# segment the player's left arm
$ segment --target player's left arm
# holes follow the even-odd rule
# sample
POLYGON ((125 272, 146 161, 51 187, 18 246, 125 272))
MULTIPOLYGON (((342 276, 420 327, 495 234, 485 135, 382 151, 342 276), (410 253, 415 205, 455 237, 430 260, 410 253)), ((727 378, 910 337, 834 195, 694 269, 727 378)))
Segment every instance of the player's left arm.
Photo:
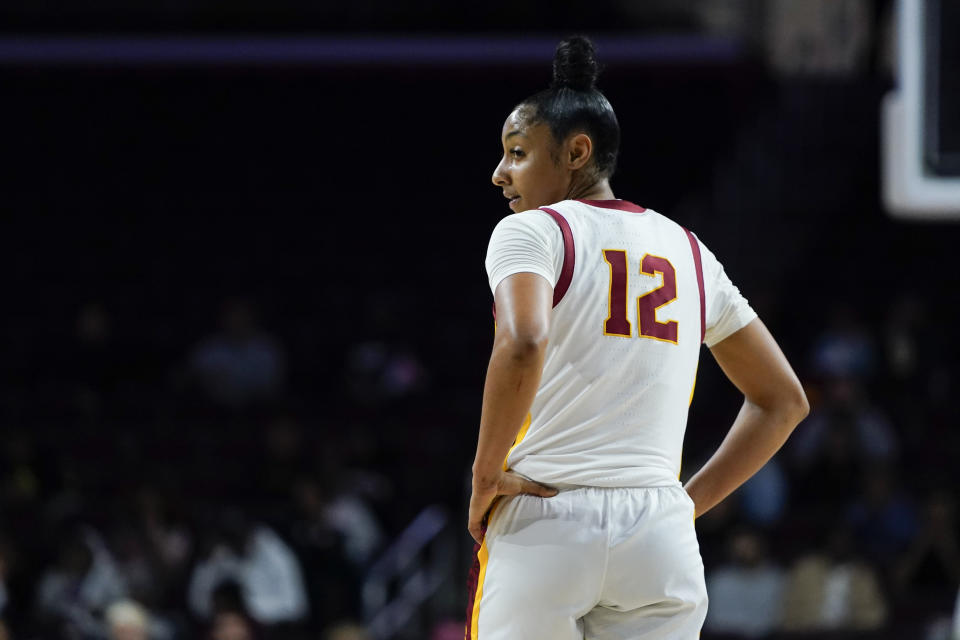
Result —
POLYGON ((497 330, 485 381, 478 441, 473 470, 472 493, 469 506, 468 529, 478 543, 482 537, 482 520, 497 496, 527 493, 547 497, 557 494, 555 490, 503 469, 503 463, 531 407, 540 382, 550 326, 553 288, 549 281, 537 274, 523 272, 508 276, 496 287, 497 330))
POLYGON ((744 327, 711 347, 712 354, 728 378, 744 395, 743 406, 719 448, 684 486, 694 503, 697 517, 707 512, 752 476, 780 449, 796 426, 808 413, 809 405, 801 383, 771 334, 759 319, 755 319, 744 327))

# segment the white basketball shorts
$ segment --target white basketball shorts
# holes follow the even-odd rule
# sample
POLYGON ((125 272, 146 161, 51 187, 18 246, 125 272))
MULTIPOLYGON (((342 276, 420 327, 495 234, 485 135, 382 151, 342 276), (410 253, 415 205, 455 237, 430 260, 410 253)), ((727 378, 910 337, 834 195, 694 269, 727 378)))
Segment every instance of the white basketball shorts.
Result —
POLYGON ((696 640, 706 615, 707 601, 703 566, 695 533, 693 503, 681 486, 654 488, 611 488, 581 487, 562 490, 557 496, 546 498, 524 495, 500 500, 491 511, 485 536, 477 551, 468 609, 466 640, 696 640))

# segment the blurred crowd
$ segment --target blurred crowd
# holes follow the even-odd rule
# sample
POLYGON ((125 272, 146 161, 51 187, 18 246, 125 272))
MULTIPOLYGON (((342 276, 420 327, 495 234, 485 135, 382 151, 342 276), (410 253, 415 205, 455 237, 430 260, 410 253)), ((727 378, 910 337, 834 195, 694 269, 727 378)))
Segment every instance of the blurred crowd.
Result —
MULTIPOLYGON (((43 367, 48 376, 35 380, 39 396, 21 400, 32 408, 18 421, 7 420, 0 452, 0 638, 109 638, 119 640, 319 638, 356 640, 367 637, 361 626, 360 585, 364 572, 385 542, 384 522, 407 517, 405 510, 394 514, 386 503, 394 489, 375 457, 377 443, 365 428, 337 429, 304 421, 286 394, 284 345, 259 328, 254 307, 246 300, 229 300, 223 306, 220 329, 174 358, 164 384, 152 389, 136 384, 128 346, 118 343, 114 317, 101 303, 83 304, 65 341, 51 350, 61 354, 57 367, 43 367)), ((409 355, 371 355, 368 344, 355 367, 360 378, 380 366, 398 369, 385 375, 383 393, 405 393, 418 385, 419 366, 409 355)))
MULTIPOLYGON (((153 390, 132 387, 127 346, 117 343, 113 315, 99 302, 80 307, 54 374, 39 382, 46 405, 33 419, 11 424, 0 445, 0 637, 138 640, 366 639, 361 593, 365 572, 422 505, 439 501, 458 514, 464 497, 459 481, 468 460, 472 433, 446 444, 452 466, 441 482, 454 488, 426 495, 432 469, 376 428, 390 414, 408 414, 415 423, 428 414, 428 368, 412 351, 373 341, 347 347, 340 398, 322 421, 290 399, 285 343, 261 327, 253 302, 236 298, 223 303, 218 329, 175 358, 162 386, 153 390)), ((704 638, 824 637, 825 633, 878 633, 877 637, 949 639, 960 579, 955 454, 960 445, 946 359, 929 336, 937 330, 920 300, 903 295, 881 324, 865 324, 852 307, 838 306, 828 327, 810 340, 802 369, 814 410, 783 451, 734 496, 698 521, 711 603, 704 638)), ((435 638, 452 637, 459 611, 437 621, 435 638)), ((415 446, 439 435, 436 425, 423 428, 415 446)), ((692 456, 707 456, 710 449, 691 445, 692 456)), ((419 445, 424 462, 439 454, 419 445)), ((454 584, 460 567, 449 567, 454 584)))
MULTIPOLYGON (((459 556, 423 625, 401 638, 460 638, 471 542, 462 526, 490 325, 482 268, 482 248, 495 218, 478 192, 494 162, 466 132, 508 108, 523 75, 446 73, 358 73, 351 67, 318 83, 315 70, 275 75, 142 73, 5 76, 11 185, 4 193, 8 208, 23 216, 7 235, 14 288, 3 323, 0 398, 0 640, 362 640, 371 637, 362 586, 376 562, 426 505, 443 506, 459 556), (426 176, 422 164, 370 158, 401 122, 420 120, 426 112, 450 144, 438 147, 452 161, 429 167, 433 201, 463 205, 426 215, 422 203, 331 219, 330 194, 369 194, 404 194, 426 176), (332 175, 315 152, 332 144, 352 171, 332 175), (437 108, 436 87, 468 97, 455 108, 437 108), (372 137, 358 143, 356 127, 326 127, 326 123, 362 121, 372 137), (424 246, 423 225, 449 235, 451 241, 424 246), (239 282, 250 288, 239 297, 209 300, 239 282), (383 95, 403 95, 385 117, 383 95), (331 83, 349 100, 330 100, 331 83), (369 253, 357 260, 353 238, 369 253)), ((954 228, 896 225, 885 218, 878 200, 877 105, 890 86, 889 1, 671 2, 609 3, 616 15, 690 13, 710 34, 747 34, 774 73, 762 73, 750 61, 710 71, 714 84, 670 64, 613 82, 626 137, 616 193, 659 209, 694 229, 712 247, 775 334, 806 385, 813 411, 780 453, 732 497, 697 521, 711 604, 703 640, 755 638, 862 638, 941 640, 960 638, 960 525, 956 273, 944 265, 958 244, 954 228)), ((684 474, 694 472, 715 448, 736 411, 737 395, 703 364, 685 446, 684 474)), ((580 5, 560 3, 534 17, 584 20, 580 5)), ((502 28, 499 14, 477 5, 492 27, 502 28)))
POLYGON ((837 305, 830 326, 810 342, 807 362, 800 363, 814 410, 784 449, 732 498, 698 521, 711 604, 705 628, 712 638, 817 637, 878 637, 947 640, 957 637, 960 611, 960 529, 957 511, 958 473, 953 459, 960 443, 947 360, 932 337, 938 330, 924 305, 913 295, 901 295, 889 309, 883 323, 865 324, 852 307, 837 305))

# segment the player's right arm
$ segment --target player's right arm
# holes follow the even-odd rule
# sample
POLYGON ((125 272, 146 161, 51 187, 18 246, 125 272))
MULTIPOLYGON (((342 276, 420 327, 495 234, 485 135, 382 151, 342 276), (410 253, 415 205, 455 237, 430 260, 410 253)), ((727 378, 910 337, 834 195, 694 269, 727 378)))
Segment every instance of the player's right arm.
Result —
POLYGON ((715 506, 753 475, 778 451, 797 424, 806 417, 809 407, 805 393, 795 373, 771 334, 759 319, 754 319, 745 326, 711 347, 712 354, 728 378, 744 394, 744 403, 732 426, 718 449, 702 468, 686 483, 685 488, 695 504, 695 514, 700 516, 715 506))

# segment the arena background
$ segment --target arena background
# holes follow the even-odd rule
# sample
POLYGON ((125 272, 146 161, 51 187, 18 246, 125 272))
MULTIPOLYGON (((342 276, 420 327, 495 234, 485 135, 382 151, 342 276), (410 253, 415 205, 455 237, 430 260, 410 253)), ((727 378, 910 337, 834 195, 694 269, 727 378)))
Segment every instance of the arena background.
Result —
MULTIPOLYGON (((546 85, 555 41, 575 31, 593 36, 606 67, 599 84, 616 108, 623 131, 622 156, 613 184, 616 195, 662 212, 701 235, 774 333, 807 387, 813 410, 783 451, 744 489, 697 522, 713 607, 702 638, 952 638, 960 574, 957 513, 958 284, 956 223, 895 222, 880 201, 881 98, 893 88, 893 4, 864 0, 778 1, 398 3, 366 0, 346 4, 171 2, 136 5, 87 0, 67 9, 15 0, 0 7, 0 264, 4 287, 0 408, 0 638, 425 638, 461 638, 470 551, 465 509, 483 378, 493 330, 483 259, 489 233, 508 208, 489 178, 498 159, 501 122, 516 102, 546 85)), ((687 432, 684 476, 696 469, 721 440, 741 401, 705 349, 687 432)), ((941 70, 947 88, 960 70, 941 70)))

